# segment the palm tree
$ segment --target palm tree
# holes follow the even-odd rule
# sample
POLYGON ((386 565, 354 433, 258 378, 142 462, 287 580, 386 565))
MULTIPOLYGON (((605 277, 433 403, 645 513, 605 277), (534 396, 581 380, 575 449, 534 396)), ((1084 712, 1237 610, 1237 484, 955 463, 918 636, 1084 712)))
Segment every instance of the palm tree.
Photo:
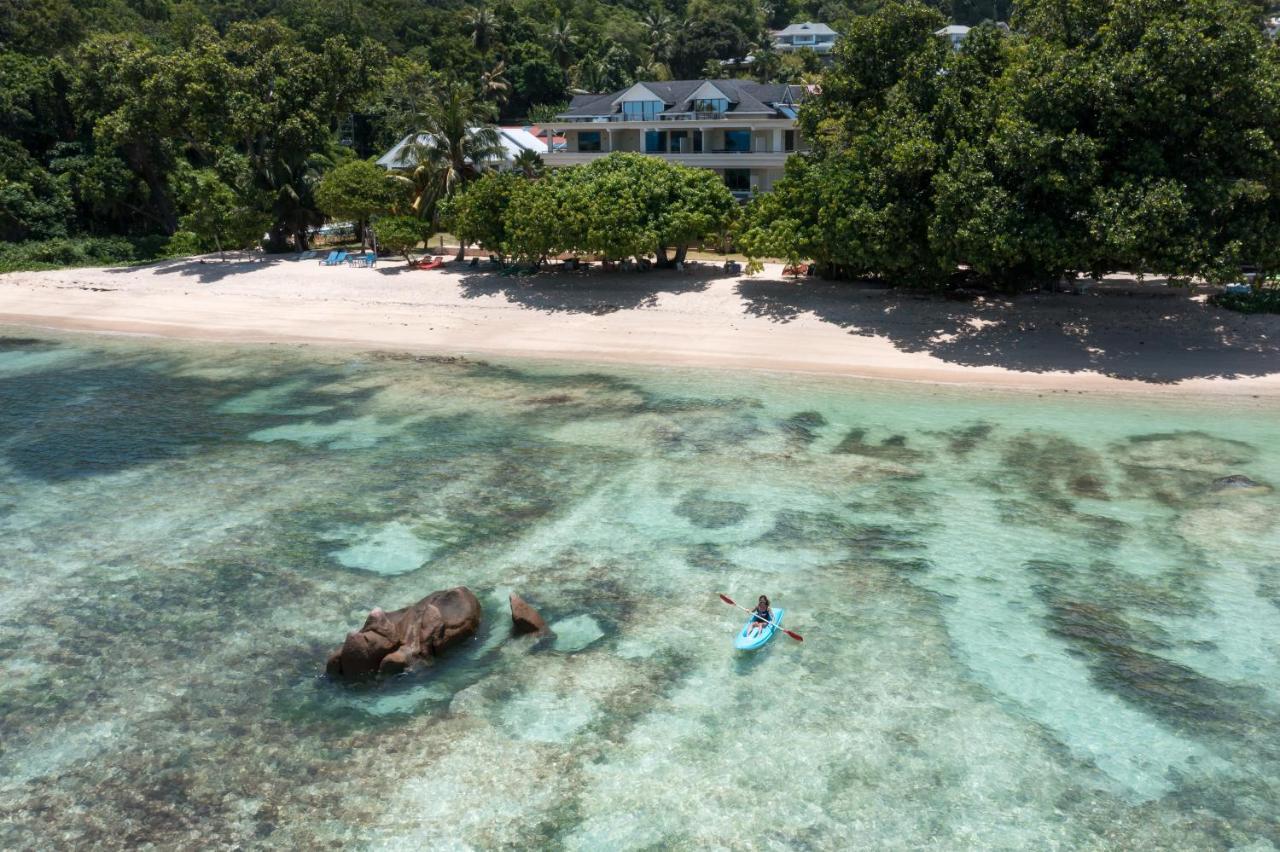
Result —
POLYGON ((507 68, 504 60, 500 60, 492 68, 482 73, 480 80, 480 90, 483 97, 494 100, 497 104, 505 104, 509 97, 511 85, 506 75, 507 68))
POLYGON ((527 178, 537 178, 543 173, 545 167, 543 159, 539 153, 531 149, 522 149, 512 162, 513 170, 521 173, 527 178))
POLYGON ((642 22, 650 35, 650 52, 653 63, 664 63, 669 60, 674 41, 672 19, 661 6, 656 6, 642 16, 642 22))
POLYGON ((765 39, 753 47, 752 52, 753 61, 752 70, 757 80, 761 83, 770 83, 781 69, 781 56, 775 49, 771 40, 765 39))
POLYGON ((474 43, 477 49, 483 52, 487 51, 493 36, 496 23, 494 14, 484 5, 467 10, 465 17, 465 26, 472 34, 474 43))
MULTIPOLYGON (((409 173, 399 177, 412 185, 414 193, 413 209, 423 218, 435 219, 439 202, 454 195, 465 183, 475 177, 486 163, 505 154, 499 135, 491 124, 494 119, 494 105, 479 98, 472 88, 456 80, 444 84, 427 103, 419 119, 421 127, 416 138, 400 157, 409 173)), ((462 259, 465 246, 460 246, 458 260, 462 259)))
POLYGON ((291 243, 295 250, 304 251, 309 248, 309 230, 324 223, 324 216, 318 211, 314 199, 314 191, 323 173, 334 165, 332 159, 324 153, 276 152, 257 163, 255 169, 256 183, 271 200, 273 223, 270 230, 269 243, 278 248, 291 243))
POLYGON ((576 40, 572 30, 572 22, 565 21, 562 17, 558 17, 552 25, 548 35, 548 44, 552 57, 564 71, 572 63, 576 46, 576 40))
POLYGON ((573 77, 576 86, 583 91, 590 92, 600 92, 606 88, 606 70, 601 60, 594 56, 588 56, 580 60, 574 69, 573 77))

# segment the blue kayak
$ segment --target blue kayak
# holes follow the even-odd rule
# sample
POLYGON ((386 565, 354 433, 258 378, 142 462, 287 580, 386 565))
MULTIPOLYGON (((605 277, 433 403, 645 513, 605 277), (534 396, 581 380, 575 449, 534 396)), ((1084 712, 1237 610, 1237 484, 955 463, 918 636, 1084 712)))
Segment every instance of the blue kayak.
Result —
POLYGON ((770 641, 777 629, 774 625, 781 625, 785 610, 781 608, 775 608, 773 612, 775 624, 764 624, 757 633, 750 630, 754 617, 750 617, 742 629, 736 636, 734 642, 735 649, 742 650, 755 650, 761 648, 770 641))

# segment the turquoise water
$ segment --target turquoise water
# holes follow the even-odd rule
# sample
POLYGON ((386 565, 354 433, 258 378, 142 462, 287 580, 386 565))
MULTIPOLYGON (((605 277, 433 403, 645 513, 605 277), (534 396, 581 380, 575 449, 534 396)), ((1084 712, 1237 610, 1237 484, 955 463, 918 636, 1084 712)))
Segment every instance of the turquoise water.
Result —
POLYGON ((1275 403, 1005 392, 728 373, 537 366, 284 348, 235 348, 9 333, 0 354, 0 847, 569 848, 1269 849, 1280 842, 1280 505, 1275 492, 1214 493, 1211 482, 1232 473, 1280 484, 1275 403), (453 584, 469 584, 486 606, 481 634, 434 670, 373 686, 339 686, 320 676, 326 655, 373 605, 395 608, 453 584), (778 638, 761 654, 735 657, 730 644, 741 618, 715 592, 746 601, 766 591, 806 642, 778 638), (514 589, 538 606, 558 633, 552 644, 508 638, 505 596, 514 589))

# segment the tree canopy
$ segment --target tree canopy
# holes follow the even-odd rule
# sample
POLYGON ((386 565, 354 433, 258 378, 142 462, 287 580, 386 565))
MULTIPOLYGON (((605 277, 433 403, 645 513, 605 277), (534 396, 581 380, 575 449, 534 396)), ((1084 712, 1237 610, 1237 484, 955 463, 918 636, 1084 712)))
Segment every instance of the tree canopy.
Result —
POLYGON ((738 204, 717 175, 707 170, 687 167, 639 154, 614 153, 583 166, 555 170, 539 180, 519 180, 511 184, 506 209, 498 215, 490 189, 473 196, 470 191, 460 197, 455 216, 465 219, 481 208, 485 217, 504 221, 501 243, 509 254, 535 265, 561 252, 595 255, 610 259, 655 255, 660 266, 682 261, 690 245, 719 235, 732 223, 738 204))
POLYGON ((815 146, 811 155, 793 159, 775 192, 757 200, 741 238, 747 251, 757 256, 812 257, 831 274, 936 284, 961 267, 1010 287, 1056 279, 1065 274, 1153 270, 1177 276, 1233 277, 1244 264, 1280 269, 1275 239, 1280 213, 1280 65, 1251 8, 1234 0, 1020 0, 1011 34, 989 24, 974 29, 957 51, 932 34, 945 20, 918 2, 897 2, 851 24, 823 81, 823 94, 803 107, 800 124, 815 146))

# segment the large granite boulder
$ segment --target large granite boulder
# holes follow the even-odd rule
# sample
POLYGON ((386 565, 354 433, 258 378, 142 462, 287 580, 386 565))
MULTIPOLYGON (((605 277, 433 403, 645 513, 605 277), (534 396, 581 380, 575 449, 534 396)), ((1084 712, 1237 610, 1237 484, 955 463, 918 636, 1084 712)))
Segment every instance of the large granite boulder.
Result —
POLYGON ((430 660, 447 647, 474 634, 480 624, 481 608, 477 597, 465 586, 434 592, 412 606, 390 612, 377 608, 372 610, 361 628, 348 634, 342 646, 329 657, 326 669, 330 676, 355 678, 376 673, 395 674, 430 660))

